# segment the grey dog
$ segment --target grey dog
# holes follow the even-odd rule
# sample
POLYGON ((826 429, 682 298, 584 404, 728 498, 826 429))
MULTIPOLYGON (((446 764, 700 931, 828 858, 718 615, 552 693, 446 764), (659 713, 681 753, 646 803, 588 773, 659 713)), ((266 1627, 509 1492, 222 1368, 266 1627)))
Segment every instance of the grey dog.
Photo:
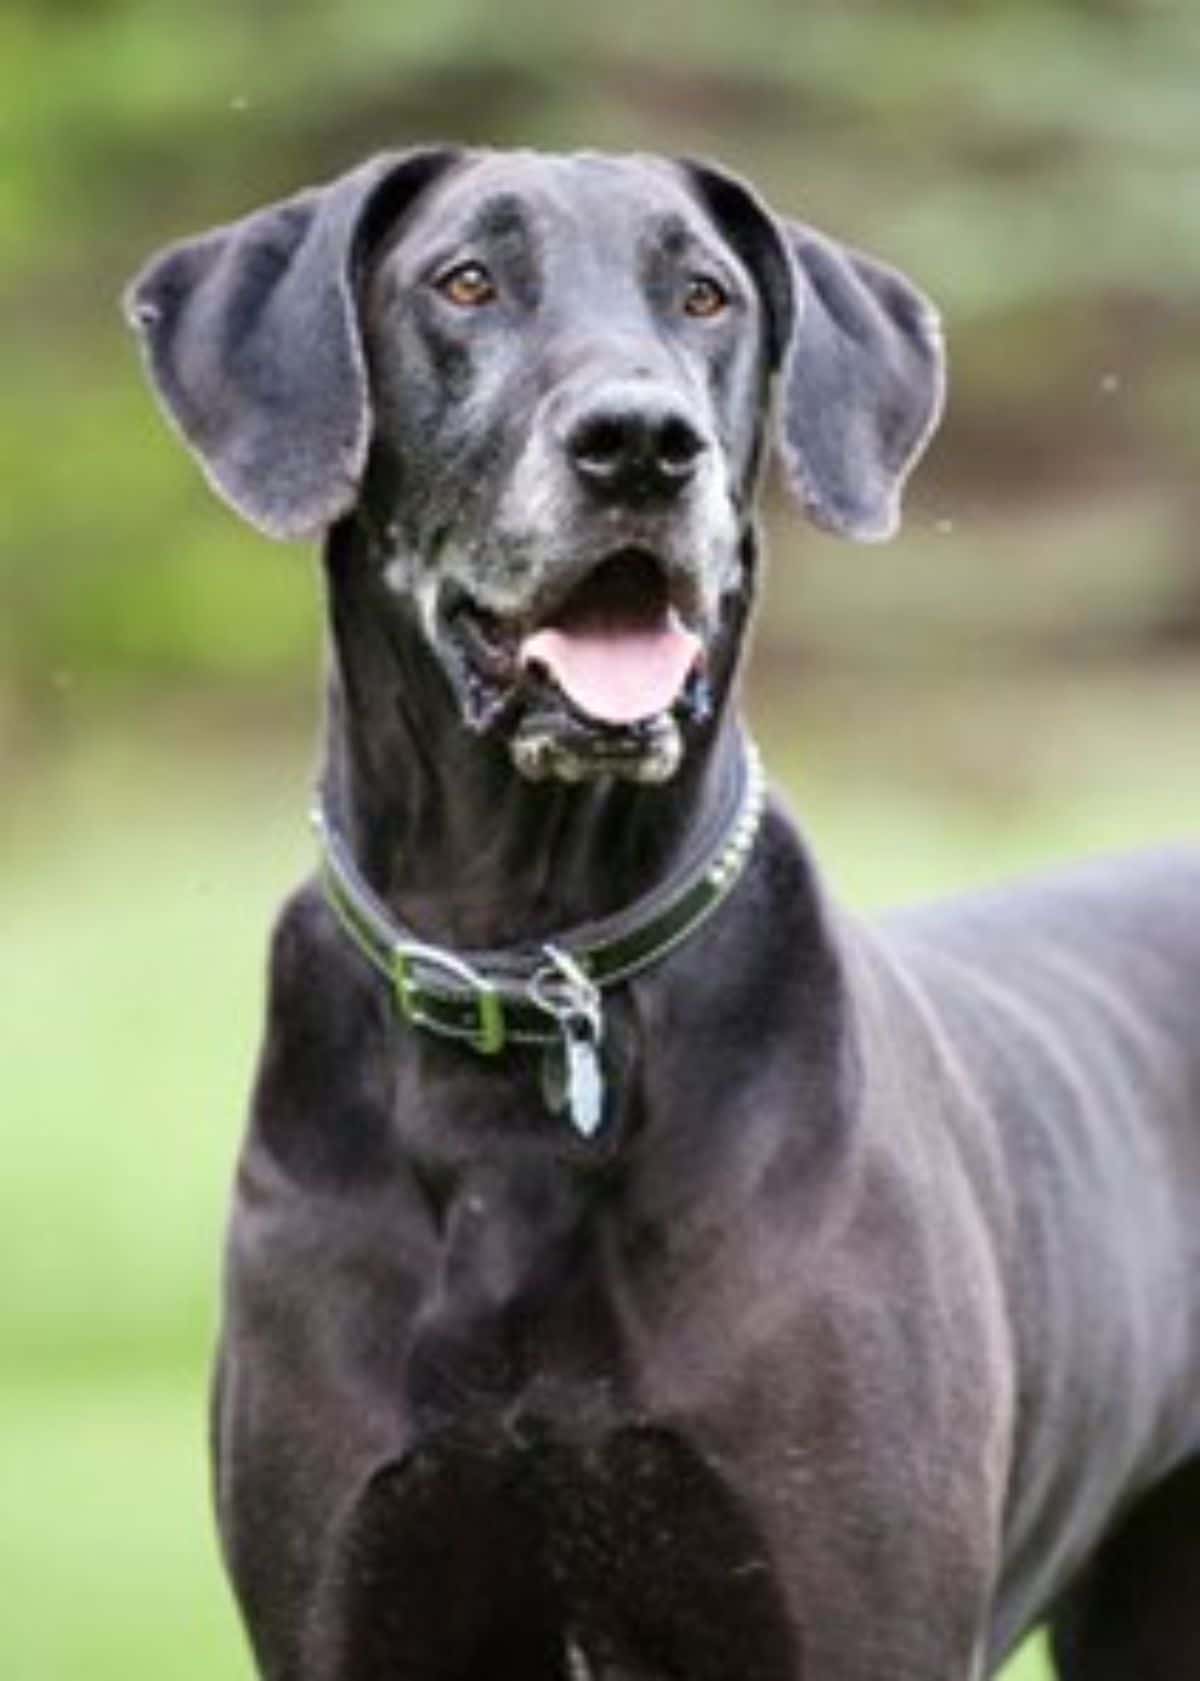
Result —
POLYGON ((935 311, 899 273, 770 212, 742 182, 705 165, 636 157, 505 155, 440 148, 383 156, 327 185, 164 251, 129 298, 160 399, 219 493, 269 536, 323 538, 332 636, 320 821, 324 869, 286 903, 274 937, 266 1035, 233 1207, 214 1416, 217 1509, 225 1554, 262 1675, 279 1681, 978 1681, 1043 1619, 1064 1681, 1180 1681, 1200 1665, 1200 857, 1182 849, 951 902, 869 928, 832 905, 792 821, 761 790, 736 703, 737 665, 758 570, 754 500, 773 431, 802 507, 825 530, 863 540, 893 531, 902 483, 940 414, 944 354, 935 311))

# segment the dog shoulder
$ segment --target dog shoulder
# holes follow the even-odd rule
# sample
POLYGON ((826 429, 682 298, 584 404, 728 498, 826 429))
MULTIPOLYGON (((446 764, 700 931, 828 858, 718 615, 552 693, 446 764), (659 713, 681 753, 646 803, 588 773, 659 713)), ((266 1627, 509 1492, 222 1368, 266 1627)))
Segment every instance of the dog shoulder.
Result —
POLYGON ((345 1050, 347 1040, 360 1041, 365 1033, 380 1031, 390 1021, 391 997, 367 959, 344 934, 326 900, 317 877, 311 877, 290 893, 278 912, 271 937, 268 970, 267 1036, 284 1038, 312 1050, 320 1046, 333 1056, 345 1050))

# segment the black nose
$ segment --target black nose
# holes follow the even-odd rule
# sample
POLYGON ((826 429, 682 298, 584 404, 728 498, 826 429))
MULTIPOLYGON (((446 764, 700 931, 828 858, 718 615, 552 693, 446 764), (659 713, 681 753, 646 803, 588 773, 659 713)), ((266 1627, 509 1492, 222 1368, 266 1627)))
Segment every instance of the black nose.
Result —
POLYGON ((612 501, 637 502, 668 499, 680 493, 693 477, 707 444, 687 416, 676 407, 648 396, 597 403, 576 418, 567 435, 566 448, 573 469, 590 491, 612 501))

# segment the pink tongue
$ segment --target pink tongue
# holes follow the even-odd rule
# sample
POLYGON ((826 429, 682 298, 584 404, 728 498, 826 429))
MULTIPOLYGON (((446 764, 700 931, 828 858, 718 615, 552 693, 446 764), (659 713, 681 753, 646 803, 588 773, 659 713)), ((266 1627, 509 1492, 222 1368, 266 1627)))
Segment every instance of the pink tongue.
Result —
POLYGON ((660 625, 651 628, 596 625, 569 630, 548 627, 534 632, 522 642, 518 655, 523 668, 535 663, 545 669, 580 710, 600 721, 616 725, 631 724, 657 715, 673 705, 701 652, 700 640, 684 627, 673 610, 660 625))

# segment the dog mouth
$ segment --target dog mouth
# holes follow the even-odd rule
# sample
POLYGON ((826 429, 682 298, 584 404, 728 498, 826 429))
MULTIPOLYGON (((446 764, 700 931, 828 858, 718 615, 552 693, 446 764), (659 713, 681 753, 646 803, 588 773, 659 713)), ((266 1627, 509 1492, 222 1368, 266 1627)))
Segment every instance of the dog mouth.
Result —
POLYGON ((609 774, 647 782, 665 781, 677 767, 683 752, 681 725, 704 717, 708 710, 705 645, 698 630, 699 606, 686 584, 672 584, 661 561, 650 551, 624 548, 601 560, 574 587, 539 613, 504 618, 464 593, 452 604, 446 620, 456 652, 469 723, 476 730, 503 729, 517 770, 534 781, 553 775, 569 782, 609 774))

